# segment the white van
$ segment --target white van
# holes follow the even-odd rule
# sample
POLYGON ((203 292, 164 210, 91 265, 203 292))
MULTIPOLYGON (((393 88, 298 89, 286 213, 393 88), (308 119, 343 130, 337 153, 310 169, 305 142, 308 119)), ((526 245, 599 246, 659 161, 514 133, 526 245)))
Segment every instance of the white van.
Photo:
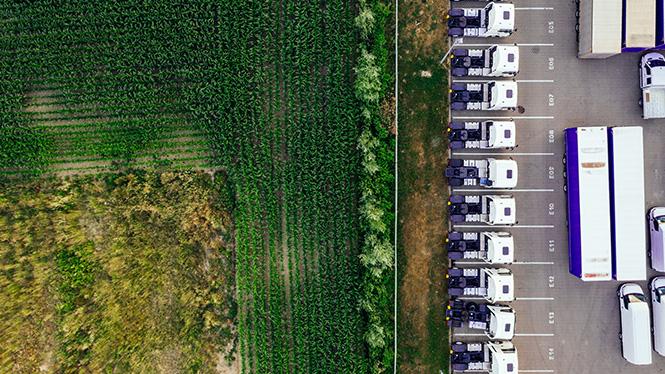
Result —
POLYGON ((633 283, 626 283, 621 286, 618 292, 621 316, 621 331, 620 336, 622 343, 622 349, 624 358, 629 362, 636 365, 648 365, 652 363, 652 352, 650 317, 649 307, 641 287, 637 284, 633 283))
POLYGON ((660 276, 653 279, 650 284, 650 289, 652 302, 653 324, 653 328, 654 350, 661 355, 665 356, 665 276, 660 276))
POLYGON ((650 247, 651 267, 655 270, 661 272, 665 272, 665 207, 654 207, 649 211, 648 220, 648 224, 650 235, 650 247))

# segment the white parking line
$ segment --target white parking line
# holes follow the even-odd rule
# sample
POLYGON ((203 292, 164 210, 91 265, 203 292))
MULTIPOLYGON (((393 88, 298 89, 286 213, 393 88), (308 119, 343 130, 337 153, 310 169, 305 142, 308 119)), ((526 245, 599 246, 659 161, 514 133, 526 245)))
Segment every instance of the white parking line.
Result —
POLYGON ((461 192, 516 192, 554 192, 554 189, 492 189, 490 190, 486 188, 484 189, 473 189, 455 188, 452 193, 461 192))
MULTIPOLYGON (((520 46, 529 47, 552 47, 555 45, 552 43, 517 43, 513 44, 498 44, 499 46, 515 46, 522 47, 520 46)), ((458 46, 473 47, 487 47, 492 46, 497 44, 489 43, 470 43, 468 44, 464 43, 460 43, 456 45, 458 46)))
POLYGON ((515 300, 518 301, 552 301, 555 299, 552 297, 516 297, 515 300))
POLYGON ((514 336, 519 337, 552 337, 555 335, 552 333, 515 333, 514 336))
POLYGON ((517 80, 514 82, 521 83, 554 83, 554 80, 517 80))
POLYGON ((554 152, 453 152, 453 156, 554 156, 554 152))
POLYGON ((452 116, 456 119, 484 120, 494 119, 497 120, 523 119, 526 120, 545 120, 554 119, 554 116, 508 116, 504 117, 480 116, 452 116))
POLYGON ((513 9, 518 10, 554 10, 554 8, 552 7, 516 7, 513 9))
MULTIPOLYGON (((488 265, 489 263, 481 261, 466 261, 462 260, 456 260, 454 261, 455 265, 488 265)), ((506 264, 509 265, 554 265, 554 262, 514 262, 511 264, 506 264)))
POLYGON ((452 155, 455 156, 490 156, 494 155, 513 156, 554 156, 554 153, 534 152, 453 152, 452 155))
POLYGON ((519 373, 553 373, 556 371, 552 370, 544 369, 540 370, 538 369, 534 369, 536 370, 518 370, 519 373))
POLYGON ((497 228, 545 228, 550 229, 554 228, 554 225, 487 225, 489 224, 483 225, 470 225, 460 224, 458 225, 454 224, 453 227, 456 228, 490 228, 488 227, 497 228))

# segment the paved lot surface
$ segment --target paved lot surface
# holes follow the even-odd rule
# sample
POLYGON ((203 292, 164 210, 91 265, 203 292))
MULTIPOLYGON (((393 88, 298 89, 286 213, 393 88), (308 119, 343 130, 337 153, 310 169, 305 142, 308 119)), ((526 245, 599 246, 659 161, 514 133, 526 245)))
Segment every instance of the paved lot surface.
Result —
MULTIPOLYGON (((618 282, 583 283, 568 273, 565 194, 562 189, 563 130, 567 127, 587 125, 639 125, 644 126, 647 208, 657 205, 665 205, 665 158, 661 155, 665 150, 665 121, 641 119, 640 114, 637 64, 640 54, 624 54, 604 60, 581 60, 576 57, 577 45, 575 37, 575 1, 529 0, 515 0, 518 32, 507 39, 463 39, 463 45, 518 44, 520 48, 519 103, 525 112, 452 112, 453 119, 487 119, 511 117, 517 122, 518 147, 510 152, 455 151, 452 156, 474 158, 499 153, 517 160, 519 168, 519 182, 517 188, 510 192, 517 200, 518 225, 510 228, 491 228, 512 232, 515 238, 517 263, 510 266, 515 275, 517 300, 511 304, 517 310, 516 336, 514 340, 519 352, 520 372, 574 374, 665 373, 665 358, 653 352, 654 364, 648 367, 639 367, 628 364, 621 356, 619 332, 618 282)), ((477 340, 483 338, 455 330, 453 340, 477 340)), ((457 225, 454 229, 476 231, 482 229, 472 225, 457 225)), ((465 2, 455 6, 483 6, 478 2, 465 2)), ((643 288, 647 293, 647 282, 641 282, 643 288)))

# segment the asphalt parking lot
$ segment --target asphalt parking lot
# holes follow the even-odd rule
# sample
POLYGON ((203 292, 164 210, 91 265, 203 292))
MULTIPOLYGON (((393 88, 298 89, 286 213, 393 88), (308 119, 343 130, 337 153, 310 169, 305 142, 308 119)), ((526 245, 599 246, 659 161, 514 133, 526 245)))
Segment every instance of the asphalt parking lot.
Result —
MULTIPOLYGON (((653 364, 647 367, 632 366, 622 358, 619 337, 619 308, 616 292, 620 284, 616 281, 584 283, 568 273, 566 202, 563 190, 563 130, 568 127, 601 125, 610 126, 643 125, 645 139, 646 211, 652 206, 665 205, 665 158, 661 155, 665 150, 665 120, 643 120, 640 115, 638 73, 639 53, 624 54, 603 60, 582 60, 577 58, 577 45, 575 31, 575 1, 515 0, 517 32, 508 38, 498 39, 465 38, 460 46, 478 48, 495 44, 517 44, 520 48, 520 74, 514 79, 519 83, 518 102, 524 112, 452 112, 454 120, 477 120, 512 118, 516 121, 518 147, 510 151, 462 150, 453 152, 452 157, 479 158, 495 155, 511 157, 519 163, 519 184, 514 190, 498 192, 516 197, 518 224, 510 228, 494 227, 490 229, 511 232, 515 238, 515 264, 509 266, 515 274, 517 300, 512 303, 517 315, 515 344, 519 353, 519 373, 603 374, 636 373, 665 373, 665 358, 653 352, 653 364)), ((482 339, 478 334, 454 330, 453 340, 472 341, 482 339)), ((457 230, 482 231, 482 225, 461 224, 452 227, 457 230)), ((453 3, 455 7, 484 6, 479 2, 453 3)), ((480 192, 478 188, 471 190, 453 189, 454 193, 480 192)), ((640 282, 644 291, 648 294, 647 282, 640 282)), ((657 274, 650 270, 650 278, 657 274)), ((475 80, 467 78, 452 81, 475 80)), ((481 190, 486 194, 495 191, 481 190)))

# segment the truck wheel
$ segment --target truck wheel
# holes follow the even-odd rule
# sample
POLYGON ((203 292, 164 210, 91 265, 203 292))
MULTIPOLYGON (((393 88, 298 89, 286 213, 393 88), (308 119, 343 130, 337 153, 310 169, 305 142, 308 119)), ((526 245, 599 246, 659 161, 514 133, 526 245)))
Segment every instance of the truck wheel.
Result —
POLYGON ((563 186, 563 190, 566 194, 567 192, 567 186, 565 183, 563 186))

